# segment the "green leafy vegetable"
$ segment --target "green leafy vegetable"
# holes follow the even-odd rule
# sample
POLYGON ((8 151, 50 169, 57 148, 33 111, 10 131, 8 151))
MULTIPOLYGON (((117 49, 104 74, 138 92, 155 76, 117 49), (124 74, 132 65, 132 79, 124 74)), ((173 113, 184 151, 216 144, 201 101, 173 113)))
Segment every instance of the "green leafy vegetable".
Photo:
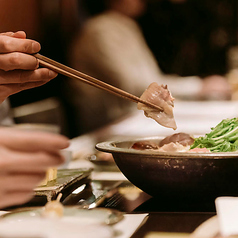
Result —
POLYGON ((211 128, 211 132, 207 134, 203 137, 196 138, 193 144, 190 148, 192 149, 195 148, 206 148, 210 150, 212 152, 230 152, 238 150, 238 118, 233 118, 231 119, 225 119, 220 122, 216 127, 211 128))

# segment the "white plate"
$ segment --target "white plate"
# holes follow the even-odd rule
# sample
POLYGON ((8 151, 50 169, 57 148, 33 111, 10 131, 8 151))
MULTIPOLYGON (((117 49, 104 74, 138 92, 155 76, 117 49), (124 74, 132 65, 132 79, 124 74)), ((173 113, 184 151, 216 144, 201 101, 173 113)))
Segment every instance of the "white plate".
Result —
POLYGON ((107 226, 114 224, 123 219, 124 215, 123 213, 112 209, 101 208, 97 208, 89 210, 85 209, 79 209, 75 207, 65 207, 63 217, 55 218, 46 218, 42 216, 42 214, 44 207, 40 207, 38 208, 30 208, 18 209, 10 213, 2 215, 0 222, 0 237, 4 237, 35 238, 35 237, 40 238, 82 238, 109 238, 113 237, 114 233, 112 226, 107 226))
MULTIPOLYGON (((116 223, 123 219, 124 215, 125 214, 121 212, 113 209, 101 208, 96 208, 88 210, 89 209, 80 209, 76 207, 72 206, 67 206, 69 207, 64 207, 63 218, 66 219, 72 219, 74 218, 82 223, 93 223, 111 225, 116 223)), ((2 216, 3 220, 7 221, 16 220, 23 221, 28 219, 37 218, 41 218, 44 210, 44 207, 35 208, 33 207, 28 207, 30 208, 26 208, 16 209, 16 210, 9 213, 5 214, 2 216)))
POLYGON ((82 222, 82 219, 75 217, 64 217, 61 219, 45 219, 36 217, 34 218, 28 218, 20 220, 21 219, 8 219, 0 221, 0 237, 6 237, 31 238, 35 237, 40 238, 97 238, 112 238, 114 233, 113 229, 109 226, 104 225, 100 224, 86 223, 82 222))

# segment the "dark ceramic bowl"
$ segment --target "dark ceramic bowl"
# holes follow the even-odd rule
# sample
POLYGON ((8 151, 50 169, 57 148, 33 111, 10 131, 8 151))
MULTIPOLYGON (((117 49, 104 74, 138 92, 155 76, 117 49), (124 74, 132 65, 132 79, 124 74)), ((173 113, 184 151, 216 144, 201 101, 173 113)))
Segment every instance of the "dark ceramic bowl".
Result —
POLYGON ((135 142, 148 140, 157 143, 163 138, 153 137, 150 138, 140 138, 133 140, 103 142, 96 145, 96 148, 101 151, 112 153, 114 160, 121 171, 127 178, 131 182, 145 192, 155 197, 160 197, 160 199, 171 200, 177 199, 178 200, 213 200, 219 196, 238 196, 238 153, 197 153, 175 152, 166 153, 162 152, 158 152, 151 150, 140 150, 130 149, 135 142))

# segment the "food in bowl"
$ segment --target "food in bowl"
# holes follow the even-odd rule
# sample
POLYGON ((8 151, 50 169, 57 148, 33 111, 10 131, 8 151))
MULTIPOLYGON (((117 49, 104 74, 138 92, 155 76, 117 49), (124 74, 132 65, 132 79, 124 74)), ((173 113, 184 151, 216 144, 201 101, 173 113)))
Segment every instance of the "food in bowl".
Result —
POLYGON ((159 152, 191 152, 198 153, 215 152, 213 153, 220 152, 233 152, 238 150, 238 118, 233 118, 231 119, 225 119, 220 122, 216 127, 211 128, 211 132, 207 133, 206 135, 195 138, 190 135, 186 133, 176 133, 172 135, 166 137, 157 143, 149 141, 143 141, 135 142, 131 147, 132 149, 145 150, 155 150, 159 152))
POLYGON ((238 118, 233 118, 229 119, 229 118, 221 121, 216 127, 212 128, 210 133, 208 133, 203 137, 196 138, 192 146, 191 145, 191 149, 198 148, 207 148, 209 151, 214 152, 233 152, 238 150, 238 118))
POLYGON ((194 138, 188 134, 186 133, 176 133, 166 137, 160 141, 159 141, 156 143, 148 140, 135 142, 131 147, 132 149, 143 150, 155 150, 159 152, 184 152, 189 151, 190 147, 190 145, 192 145, 194 141, 194 138))

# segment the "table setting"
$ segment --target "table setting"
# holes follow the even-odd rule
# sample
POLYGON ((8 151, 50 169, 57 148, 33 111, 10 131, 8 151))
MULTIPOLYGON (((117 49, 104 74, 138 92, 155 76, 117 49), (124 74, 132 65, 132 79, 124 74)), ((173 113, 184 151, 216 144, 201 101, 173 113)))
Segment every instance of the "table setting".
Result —
MULTIPOLYGON (((238 192, 236 171, 237 171, 236 137, 232 134, 231 139, 225 148, 228 152, 212 151, 209 144, 209 149, 195 145, 196 152, 191 150, 195 142, 200 144, 208 140, 207 136, 223 124, 237 124, 237 116, 238 102, 225 100, 190 101, 179 99, 174 101, 166 86, 152 83, 140 98, 68 67, 39 54, 35 54, 40 64, 66 76, 79 80, 131 101, 138 103, 138 110, 134 110, 131 114, 95 131, 80 136, 70 140, 70 146, 61 155, 65 156, 66 162, 63 167, 57 168, 57 172, 52 179, 34 189, 34 198, 26 204, 19 207, 7 208, 0 220, 0 237, 36 238, 85 237, 150 238, 171 236, 206 237, 216 237, 236 234, 237 230, 232 230, 235 226, 229 226, 224 214, 230 218, 233 214, 225 212, 227 207, 224 197, 236 197, 238 192), (179 134, 185 134, 192 140, 184 145, 178 140, 172 141, 172 149, 164 149, 170 142, 159 145, 169 137, 179 134), (164 107, 152 101, 155 99, 153 92, 158 89, 162 91, 168 96, 166 100, 159 93, 156 97, 165 101, 164 107), (216 228, 215 234, 210 235, 202 233, 204 228, 215 224, 216 228), (146 98, 150 92, 153 97, 146 98), (157 116, 151 116, 156 110, 157 116), (161 120, 165 113, 165 121, 161 120), (171 124, 166 124, 168 119, 171 124)), ((215 137, 215 148, 226 140, 218 132, 219 136, 215 137)), ((221 132, 228 130, 227 135, 231 134, 236 128, 221 127, 221 132)), ((233 204, 229 199, 228 204, 233 204)))
MULTIPOLYGON (((67 209, 74 207, 80 213, 81 209, 94 212, 102 208, 109 212, 116 211, 123 217, 113 224, 102 224, 102 221, 95 221, 95 215, 83 221, 80 214, 79 218, 66 218, 48 222, 43 221, 42 226, 49 227, 46 234, 36 234, 37 229, 33 229, 31 237, 65 237, 65 232, 68 228, 62 228, 69 226, 71 231, 67 237, 86 237, 102 237, 133 238, 188 237, 214 237, 213 234, 220 234, 220 225, 218 221, 216 197, 221 197, 225 195, 236 198, 238 189, 234 189, 235 179, 235 161, 236 155, 232 154, 227 155, 211 153, 204 155, 204 153, 198 154, 183 153, 179 155, 172 153, 167 153, 164 159, 160 152, 136 151, 131 152, 130 148, 133 143, 142 140, 158 141, 174 133, 172 129, 163 127, 151 119, 144 116, 142 111, 136 111, 130 115, 118 121, 96 131, 71 139, 69 148, 70 156, 64 168, 58 168, 57 180, 35 189, 35 198, 38 198, 37 203, 29 203, 22 206, 36 209, 40 205, 41 209, 47 201, 56 199, 58 194, 62 192, 61 204, 67 209), (156 164, 166 159, 165 167, 160 170, 152 169, 144 170, 154 158, 158 159, 156 164), (141 161, 139 166, 127 164, 123 165, 118 162, 128 156, 141 161), (112 160, 110 165, 97 163, 91 160, 100 156, 104 159, 104 154, 98 155, 99 151, 105 153, 105 160, 112 160), (164 174, 164 177, 159 176, 151 190, 145 174, 151 178, 155 175, 164 174), (135 171, 137 178, 141 178, 144 183, 137 183, 134 176, 128 175, 123 168, 128 168, 128 171, 135 171), (179 162, 189 162, 194 165, 194 161, 201 161, 195 163, 195 170, 188 170, 189 164, 181 164, 179 162), (224 174, 228 169, 217 170, 218 166, 213 162, 218 162, 221 167, 233 169, 231 173, 224 174), (162 184, 168 177, 173 178, 174 173, 178 175, 168 184, 162 184), (227 181, 222 190, 219 183, 223 180, 227 181), (42 201, 39 191, 44 194, 49 193, 42 201), (211 177, 206 177, 209 172, 209 168, 212 169, 211 177), (51 227, 63 227, 57 231, 51 227), (201 162, 209 163, 202 167, 201 162), (200 190, 205 183, 209 186, 204 186, 204 190, 200 190), (224 163, 233 162, 233 166, 224 163), (180 180, 179 173, 181 177, 188 180, 180 180), (147 162, 143 166, 142 159, 147 162), (168 167, 171 171, 166 174, 168 167), (199 183, 200 178, 200 187, 196 187, 199 183), (76 219, 77 222, 69 220, 76 219), (219 181, 216 187, 215 182, 219 181), (77 228, 76 224, 80 223, 77 228)), ((206 134, 223 119, 237 117, 238 102, 234 101, 179 101, 175 102, 174 115, 178 127, 176 133, 183 132, 196 137, 206 134)), ((0 237, 15 237, 14 233, 3 233, 9 230, 9 222, 20 222, 6 213, 14 213, 20 207, 8 209, 2 212, 0 223, 0 237)), ((33 221, 26 218, 26 227, 34 227, 33 221)), ((17 231, 23 229, 24 225, 14 225, 17 231)), ((27 238, 27 233, 22 234, 27 238)))
MULTIPOLYGON (((86 158, 99 152, 94 148, 101 144, 100 143, 116 142, 132 140, 151 137, 164 137, 173 133, 170 129, 162 127, 152 120, 146 117, 139 111, 135 111, 133 114, 106 127, 96 131, 71 140, 70 150, 72 151, 73 157, 69 167, 71 168, 88 166, 95 169, 95 164, 84 158, 86 158)), ((192 135, 200 136, 209 132, 212 127, 213 127, 225 118, 233 118, 237 116, 238 103, 234 101, 175 101, 174 115, 178 126, 178 132, 186 132, 192 135)), ((200 217, 200 220, 194 225, 193 223, 189 229, 184 228, 184 231, 180 226, 179 230, 186 232, 192 233, 197 227, 210 218, 216 215, 215 204, 215 199, 213 198, 209 206, 202 206, 197 209, 193 209, 195 205, 191 206, 177 208, 174 204, 170 206, 172 209, 169 209, 167 204, 164 209, 163 207, 149 209, 135 209, 128 213, 135 212, 139 214, 149 212, 149 216, 155 213, 160 217, 165 213, 170 213, 173 208, 175 213, 176 212, 181 213, 181 217, 185 214, 194 212, 194 216, 200 217)), ((92 178, 101 180, 128 181, 128 177, 119 171, 108 171, 105 167, 101 171, 97 169, 93 170, 92 174, 92 178)), ((142 226, 134 237, 145 237, 149 231, 144 231, 142 226)), ((151 197, 148 197, 141 203, 150 201, 151 197)), ((174 230, 172 229, 166 231, 171 232, 174 230)), ((110 153, 113 151, 106 151, 110 153)))

